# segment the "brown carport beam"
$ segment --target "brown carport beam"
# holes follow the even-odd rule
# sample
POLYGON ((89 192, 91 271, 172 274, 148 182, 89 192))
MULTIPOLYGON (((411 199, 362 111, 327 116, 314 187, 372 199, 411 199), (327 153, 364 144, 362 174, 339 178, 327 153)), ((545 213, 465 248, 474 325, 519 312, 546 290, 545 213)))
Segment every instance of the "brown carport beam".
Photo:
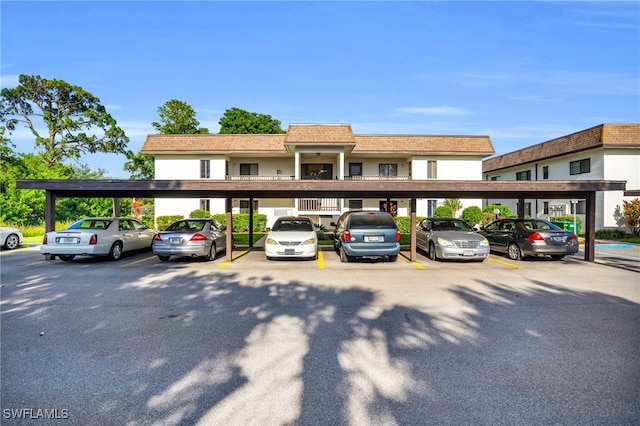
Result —
MULTIPOLYGON (((42 189, 47 191, 53 201, 56 197, 97 197, 120 198, 128 197, 171 198, 295 198, 301 197, 379 199, 395 198, 416 199, 456 198, 465 199, 513 199, 517 200, 532 199, 586 199, 588 204, 586 221, 585 260, 594 261, 595 221, 595 193, 601 191, 625 191, 626 181, 589 180, 581 181, 502 181, 416 180, 381 180, 377 181, 313 180, 273 181, 235 181, 202 179, 198 180, 160 180, 142 181, 120 180, 17 180, 17 189, 42 189)), ((45 223, 49 226, 55 222, 46 216, 45 223)))

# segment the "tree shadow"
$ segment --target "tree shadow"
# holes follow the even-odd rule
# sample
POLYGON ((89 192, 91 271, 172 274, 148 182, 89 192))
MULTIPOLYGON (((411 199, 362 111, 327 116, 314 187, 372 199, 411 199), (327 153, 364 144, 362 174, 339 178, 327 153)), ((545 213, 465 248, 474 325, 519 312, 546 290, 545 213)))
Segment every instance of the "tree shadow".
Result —
POLYGON ((68 408, 74 424, 146 424, 169 425, 196 424, 326 425, 355 424, 633 424, 640 416, 640 367, 635 360, 640 344, 640 309, 636 303, 600 292, 576 291, 532 279, 524 290, 504 283, 478 279, 467 284, 451 285, 447 292, 457 303, 420 309, 410 306, 379 307, 376 292, 363 288, 313 284, 297 281, 280 282, 263 270, 246 279, 234 273, 209 273, 168 267, 128 284, 95 283, 83 290, 56 285, 44 276, 3 289, 2 330, 2 407, 68 408), (52 339, 13 335, 9 325, 14 321, 33 321, 49 321, 52 339), (66 302, 76 290, 81 300, 66 302))

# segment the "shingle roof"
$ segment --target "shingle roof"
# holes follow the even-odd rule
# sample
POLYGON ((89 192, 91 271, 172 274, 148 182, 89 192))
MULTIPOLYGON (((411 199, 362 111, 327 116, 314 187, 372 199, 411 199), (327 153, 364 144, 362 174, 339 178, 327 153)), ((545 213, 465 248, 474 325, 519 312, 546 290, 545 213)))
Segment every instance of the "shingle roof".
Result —
POLYGON ((605 146, 614 147, 633 147, 640 148, 640 124, 603 124, 551 140, 519 150, 484 160, 483 165, 483 172, 490 172, 518 165, 532 162, 605 146))
POLYGON ((386 153, 439 154, 475 154, 485 156, 494 154, 495 150, 488 136, 409 135, 354 135, 349 124, 291 124, 286 134, 269 134, 257 135, 253 134, 159 135, 148 135, 142 147, 142 152, 147 154, 188 153, 227 153, 231 152, 260 153, 287 153, 287 146, 304 145, 347 145, 353 147, 353 153, 386 153))

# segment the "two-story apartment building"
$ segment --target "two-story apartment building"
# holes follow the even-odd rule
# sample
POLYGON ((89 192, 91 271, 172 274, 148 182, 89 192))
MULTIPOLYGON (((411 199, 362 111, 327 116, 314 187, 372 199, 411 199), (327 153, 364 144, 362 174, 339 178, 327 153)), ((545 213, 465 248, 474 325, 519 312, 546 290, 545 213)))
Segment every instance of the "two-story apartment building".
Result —
MULTIPOLYGON (((640 124, 603 124, 502 155, 483 160, 483 179, 488 180, 626 180, 627 192, 637 192, 640 188, 640 124)), ((585 200, 552 199, 525 200, 524 210, 526 215, 541 218, 575 214, 584 220, 585 200)), ((596 229, 624 227, 622 215, 622 200, 635 197, 625 197, 622 191, 596 192, 596 229)), ((504 204, 509 206, 513 212, 517 211, 517 200, 508 200, 488 199, 486 203, 504 204)))
MULTIPOLYGON (((488 136, 388 135, 369 135, 353 134, 350 124, 291 124, 285 134, 148 135, 141 152, 155 157, 155 180, 189 180, 193 179, 216 180, 368 180, 373 185, 380 180, 482 180, 482 160, 494 154, 495 150, 488 136)), ((320 198, 304 198, 252 199, 254 211, 266 214, 270 225, 280 215, 304 215, 312 217, 316 223, 327 224, 344 211, 350 209, 388 210, 399 215, 409 215, 410 200, 320 198)), ((204 209, 213 213, 224 212, 225 199, 166 199, 155 200, 155 216, 180 214, 186 216, 195 209, 204 209)), ((426 216, 431 215, 441 200, 417 200, 416 214, 426 216)), ((250 199, 233 199, 233 212, 248 212, 250 199)), ((483 205, 480 199, 462 200, 464 206, 483 205)))

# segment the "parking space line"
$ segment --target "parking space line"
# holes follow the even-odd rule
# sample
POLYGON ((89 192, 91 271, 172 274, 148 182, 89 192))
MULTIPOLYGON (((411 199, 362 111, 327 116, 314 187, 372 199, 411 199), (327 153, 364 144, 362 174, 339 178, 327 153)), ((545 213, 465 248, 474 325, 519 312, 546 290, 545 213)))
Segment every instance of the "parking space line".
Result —
POLYGON ((498 263, 515 268, 515 269, 519 269, 522 267, 521 266, 516 264, 499 259, 490 256, 486 258, 488 259, 486 260, 498 263))
POLYGON ((137 264, 154 258, 157 256, 150 256, 145 258, 130 262, 120 266, 122 268, 137 264))
POLYGON ((323 268, 324 270, 324 261, 323 257, 322 250, 318 250, 318 268, 322 270, 323 268))
POLYGON ((419 269, 425 269, 424 265, 423 265, 416 261, 414 262, 411 261, 410 258, 405 255, 401 252, 400 251, 399 255, 408 262, 412 264, 415 267, 419 269))
POLYGON ((221 263, 219 267, 219 269, 221 269, 225 268, 231 264, 231 262, 232 262, 241 257, 245 255, 251 251, 252 250, 247 249, 237 254, 236 256, 232 257, 231 261, 226 261, 221 263))

